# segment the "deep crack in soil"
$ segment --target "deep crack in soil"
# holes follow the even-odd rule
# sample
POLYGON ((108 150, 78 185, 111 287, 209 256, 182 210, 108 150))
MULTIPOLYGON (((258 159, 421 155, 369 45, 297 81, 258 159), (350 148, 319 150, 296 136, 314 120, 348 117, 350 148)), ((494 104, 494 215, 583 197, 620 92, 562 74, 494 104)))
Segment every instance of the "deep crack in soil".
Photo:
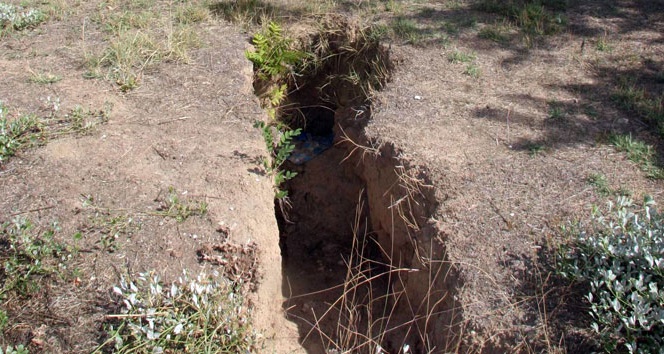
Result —
MULTIPOLYGON (((364 352, 398 352, 410 347, 413 353, 426 352, 433 348, 451 348, 460 344, 456 329, 461 313, 453 295, 457 287, 455 271, 446 260, 444 243, 430 219, 437 204, 424 169, 408 166, 391 144, 379 144, 363 135, 363 130, 371 118, 372 103, 369 96, 372 80, 384 85, 393 64, 389 61, 389 51, 362 29, 345 22, 333 25, 328 22, 320 32, 310 37, 309 49, 325 47, 327 51, 316 54, 325 59, 318 69, 298 77, 289 89, 289 94, 281 112, 281 119, 290 123, 290 129, 301 128, 303 132, 296 138, 297 148, 289 161, 281 168, 298 173, 296 177, 282 186, 289 191, 289 197, 275 200, 284 272, 283 293, 286 298, 284 308, 289 319, 298 324, 301 342, 310 353, 341 352, 350 348, 364 352), (358 71, 365 81, 343 80, 358 71)), ((259 76, 257 88, 265 87, 259 76)))

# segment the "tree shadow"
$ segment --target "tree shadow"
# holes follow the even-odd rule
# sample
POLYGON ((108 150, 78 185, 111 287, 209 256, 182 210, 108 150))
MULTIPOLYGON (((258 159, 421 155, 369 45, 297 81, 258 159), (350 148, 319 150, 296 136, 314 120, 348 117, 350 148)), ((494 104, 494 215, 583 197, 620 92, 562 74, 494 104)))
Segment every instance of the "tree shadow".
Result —
POLYGON ((514 295, 514 304, 525 313, 524 323, 526 329, 522 332, 514 332, 512 341, 516 343, 521 342, 528 352, 545 352, 549 353, 560 352, 574 353, 595 352, 599 351, 598 343, 589 329, 592 322, 589 305, 584 297, 588 293, 589 287, 574 283, 564 278, 556 272, 556 250, 548 245, 538 245, 538 252, 532 256, 510 254, 503 261, 505 267, 513 270, 512 276, 517 284, 516 291, 514 295))
MULTIPOLYGON (((536 140, 521 139, 513 144, 517 149, 527 149, 534 145, 545 145, 550 148, 605 142, 608 136, 614 134, 632 134, 656 149, 660 157, 664 155, 664 58, 644 49, 663 44, 664 33, 664 2, 643 0, 617 3, 600 1, 589 1, 570 4, 566 12, 569 19, 568 34, 571 40, 579 40, 578 52, 569 53, 585 65, 593 81, 564 83, 548 86, 551 91, 565 91, 573 94, 574 100, 564 101, 550 101, 528 95, 507 95, 512 99, 545 114, 548 118, 523 116, 525 112, 511 112, 510 123, 543 132, 542 136, 536 140), (640 48, 622 48, 614 51, 606 41, 622 41, 621 37, 638 44, 640 48), (607 32, 611 30, 611 39, 607 39, 607 32), (638 36, 638 42, 628 36, 638 36)), ((525 48, 511 47, 510 51, 512 55, 501 62, 505 68, 529 60, 532 53, 525 48)), ((508 111, 488 108, 476 109, 475 117, 505 122, 508 111)), ((547 51, 537 51, 537 60, 547 61, 547 51)), ((566 40, 563 36, 558 36, 557 40, 566 40)))

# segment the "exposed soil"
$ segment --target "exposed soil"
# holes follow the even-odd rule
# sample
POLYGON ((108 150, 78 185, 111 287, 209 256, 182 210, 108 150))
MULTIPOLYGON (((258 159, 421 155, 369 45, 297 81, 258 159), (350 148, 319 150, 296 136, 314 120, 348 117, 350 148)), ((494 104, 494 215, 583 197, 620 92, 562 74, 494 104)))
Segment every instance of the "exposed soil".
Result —
MULTIPOLYGON (((328 76, 349 69, 346 65, 324 67, 288 99, 295 121, 314 135, 334 134, 334 145, 305 164, 284 166, 300 174, 285 186, 290 191, 290 206, 275 201, 272 180, 259 165, 265 144, 252 122, 267 117, 254 93, 252 67, 243 52, 250 47, 246 31, 220 16, 195 24, 204 46, 190 51, 191 63, 164 61, 143 73, 140 87, 124 93, 109 79, 84 79, 86 53, 109 44, 102 25, 89 20, 105 5, 93 0, 72 5, 70 13, 32 29, 0 38, 0 100, 11 108, 10 117, 30 112, 40 117, 61 116, 79 104, 92 111, 108 110, 108 119, 86 133, 55 136, 0 165, 0 223, 23 215, 42 228, 57 220, 59 240, 73 244, 72 236, 80 232, 75 278, 55 279, 31 299, 12 299, 3 305, 11 321, 0 337, 0 345, 26 344, 32 352, 88 353, 98 346, 104 335, 102 325, 114 306, 108 293, 121 275, 155 270, 168 282, 183 272, 219 271, 233 281, 246 284, 255 324, 264 339, 264 353, 334 353, 355 344, 358 352, 411 352, 586 352, 595 345, 583 328, 585 307, 571 296, 573 292, 551 275, 549 249, 565 239, 559 227, 588 216, 592 207, 610 200, 587 181, 590 175, 605 175, 610 188, 628 190, 636 201, 648 193, 659 201, 664 193, 663 181, 650 179, 638 166, 606 143, 609 133, 629 133, 661 149, 659 137, 636 111, 617 105, 611 93, 620 84, 617 76, 634 77, 656 96, 662 93, 664 12, 657 1, 588 2, 568 5, 566 30, 525 45, 517 28, 510 28, 503 44, 478 37, 478 31, 501 20, 499 16, 478 11, 468 2, 399 2, 397 11, 369 1, 339 4, 333 11, 371 13, 376 21, 388 25, 396 18, 414 20, 419 41, 413 44, 395 37, 386 38, 374 53, 390 63, 389 81, 364 95, 342 80, 316 90, 328 76), (179 220, 160 214, 171 192, 187 203, 207 202, 207 213, 179 220), (453 51, 474 52, 478 78, 464 73, 468 64, 448 60, 453 51), (29 82, 31 71, 48 71, 63 76, 57 84, 41 85, 29 82), (107 248, 108 223, 113 217, 132 221, 107 248), (553 101, 562 108, 560 119, 550 117, 553 101), (596 49, 601 38, 612 46, 610 52, 596 49)), ((272 4, 289 24, 305 4, 285 2, 272 4)), ((290 29, 306 43, 314 27, 309 17, 290 29)), ((347 32, 330 39, 354 38, 353 21, 347 20, 347 32)))

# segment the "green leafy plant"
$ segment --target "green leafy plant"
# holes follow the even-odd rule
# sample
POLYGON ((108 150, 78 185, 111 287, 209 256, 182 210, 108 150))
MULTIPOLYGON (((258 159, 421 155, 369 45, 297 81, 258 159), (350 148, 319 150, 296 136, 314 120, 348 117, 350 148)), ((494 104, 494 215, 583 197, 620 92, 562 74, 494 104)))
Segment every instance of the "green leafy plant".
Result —
POLYGON ((292 40, 286 37, 283 32, 283 28, 277 23, 270 21, 262 32, 255 34, 252 40, 255 50, 245 52, 246 57, 254 64, 255 71, 260 78, 267 80, 278 78, 289 71, 293 65, 297 63, 305 57, 304 53, 297 50, 291 49, 292 44, 292 40))
POLYGON ((0 349, 0 354, 29 354, 29 350, 23 345, 22 344, 15 347, 11 346, 7 346, 5 350, 3 351, 1 347, 0 349))
POLYGON ((655 202, 651 199, 646 199, 643 207, 640 211, 634 208, 632 201, 625 197, 620 197, 603 213, 596 210, 590 230, 579 233, 570 245, 564 247, 560 250, 558 267, 561 274, 579 283, 586 284, 590 289, 586 296, 593 321, 591 327, 600 336, 603 349, 608 353, 618 352, 619 348, 625 349, 630 353, 658 353, 664 345, 664 261, 664 216, 654 209, 655 202))
POLYGON ((285 162, 294 150, 295 146, 292 142, 293 138, 301 134, 301 129, 290 130, 280 125, 281 129, 279 129, 262 121, 257 121, 254 126, 261 130, 268 152, 270 152, 270 157, 263 160, 264 167, 267 173, 273 176, 275 189, 275 198, 280 199, 287 197, 287 191, 280 189, 281 184, 295 177, 297 173, 292 171, 282 170, 281 167, 285 162))
POLYGON ((230 283, 201 274, 193 279, 186 273, 168 287, 162 283, 156 274, 143 273, 133 280, 123 276, 118 286, 113 287, 113 293, 121 307, 120 313, 106 317, 115 320, 105 325, 109 339, 94 351, 95 354, 110 351, 118 353, 247 353, 256 351, 257 337, 251 326, 250 319, 250 310, 245 303, 242 294, 238 293, 230 283))
POLYGON ((207 203, 203 201, 196 201, 184 199, 181 199, 174 187, 169 187, 168 197, 163 201, 157 211, 156 215, 173 218, 178 222, 182 222, 192 216, 201 216, 207 214, 207 203))
POLYGON ((259 120, 254 124, 255 128, 260 129, 270 156, 262 161, 266 172, 274 178, 275 198, 280 199, 287 197, 287 192, 279 187, 286 181, 296 177, 296 172, 282 170, 281 167, 296 147, 291 141, 301 133, 301 129, 292 130, 285 124, 279 121, 278 111, 287 94, 288 85, 281 82, 285 80, 284 76, 291 71, 293 66, 302 64, 307 55, 302 51, 291 49, 292 40, 286 37, 281 26, 274 22, 269 22, 262 32, 254 35, 253 42, 255 50, 245 52, 246 57, 254 64, 254 69, 259 79, 267 81, 271 86, 264 97, 264 106, 270 119, 268 123, 259 120))
POLYGON ((0 164, 12 156, 22 147, 39 138, 41 130, 37 118, 31 115, 25 115, 13 120, 9 120, 6 116, 6 112, 7 108, 0 102, 0 164))
POLYGON ((6 222, 0 225, 0 238, 4 246, 0 250, 0 254, 2 258, 5 276, 0 295, 15 290, 22 294, 32 293, 39 288, 38 279, 53 275, 57 275, 67 268, 66 263, 72 256, 71 250, 65 245, 54 240, 54 236, 59 228, 55 223, 45 230, 41 232, 36 231, 30 221, 24 218, 17 218, 10 222, 6 222))

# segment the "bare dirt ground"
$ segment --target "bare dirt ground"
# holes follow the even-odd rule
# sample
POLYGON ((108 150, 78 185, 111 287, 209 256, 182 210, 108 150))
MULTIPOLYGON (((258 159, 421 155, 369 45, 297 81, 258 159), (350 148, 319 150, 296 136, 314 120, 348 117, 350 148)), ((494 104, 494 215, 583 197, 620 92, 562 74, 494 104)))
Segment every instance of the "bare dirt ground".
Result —
MULTIPOLYGON (((289 250, 303 257, 286 265, 283 274, 280 242, 271 181, 260 167, 265 145, 253 122, 266 116, 252 90, 252 65, 244 56, 249 37, 241 24, 231 24, 221 11, 192 26, 203 43, 189 52, 190 61, 165 60, 142 71, 139 86, 124 93, 112 78, 87 78, 86 56, 108 45, 110 36, 95 16, 120 12, 121 3, 80 2, 35 28, 0 37, 0 99, 9 109, 9 117, 32 113, 41 118, 66 117, 79 104, 98 122, 89 131, 51 136, 38 146, 25 149, 0 166, 0 223, 24 216, 43 229, 56 220, 61 228, 56 237, 79 248, 75 276, 53 281, 28 302, 13 298, 3 304, 11 322, 3 330, 1 344, 26 344, 32 352, 89 353, 100 344, 105 316, 114 311, 109 291, 122 275, 156 270, 168 282, 183 272, 220 271, 230 278, 256 284, 250 292, 255 328, 263 334, 263 353, 323 352, 319 344, 299 343, 309 332, 306 317, 311 308, 331 303, 335 296, 289 301, 287 297, 324 289, 342 281, 329 269, 345 268, 338 255, 346 246, 333 235, 348 231, 354 221, 305 230, 321 233, 289 250), (239 268, 214 265, 215 244, 242 255, 239 268), (36 84, 29 79, 34 72, 56 73, 62 80, 51 84, 36 84), (174 196, 193 215, 167 214, 174 196), (255 243, 257 252, 240 252, 255 243), (307 279, 323 277, 315 286, 307 279)), ((340 2, 313 10, 298 2, 264 5, 288 23, 297 23, 297 15, 317 10, 362 14, 395 33, 384 38, 395 66, 391 79, 373 98, 371 120, 357 134, 390 152, 390 161, 411 171, 420 171, 427 191, 419 225, 444 246, 440 259, 449 265, 449 307, 455 322, 448 348, 435 348, 432 352, 583 352, 594 345, 583 328, 584 308, 571 297, 572 291, 551 278, 548 249, 565 239, 559 227, 587 217, 593 205, 603 205, 610 197, 588 181, 591 176, 605 176, 609 189, 627 191, 636 201, 649 194, 659 200, 664 192, 662 181, 648 178, 640 166, 608 144, 609 133, 629 133, 658 147, 659 137, 636 111, 617 105, 612 95, 623 77, 632 77, 656 97, 662 93, 664 10, 658 1, 589 2, 567 6, 567 24, 561 32, 526 43, 517 27, 507 27, 500 42, 478 36, 484 28, 503 23, 502 17, 477 10, 470 1, 400 2, 340 2), (395 20, 413 22, 407 37, 397 35, 395 20), (449 60, 454 53, 473 54, 469 63, 449 60)), ((400 175, 381 175, 382 161, 355 170, 362 182, 344 172, 302 182, 312 188, 335 187, 318 193, 326 198, 348 198, 367 186, 367 200, 381 200, 400 175)), ((337 221, 355 214, 347 205, 336 205, 310 215, 334 214, 337 221)), ((376 238, 391 234, 385 224, 380 230, 380 202, 370 206, 376 238)), ((330 169, 337 169, 345 151, 335 148, 326 152, 330 169)), ((328 205, 311 198, 302 189, 292 194, 303 206, 328 205)), ((293 221, 306 221, 307 211, 293 210, 293 221)), ((308 169, 326 170, 316 159, 308 169)), ((170 5, 158 1, 160 11, 168 11, 170 5)), ((344 164, 360 163, 358 155, 344 164)), ((404 351, 400 342, 390 352, 404 351)))

